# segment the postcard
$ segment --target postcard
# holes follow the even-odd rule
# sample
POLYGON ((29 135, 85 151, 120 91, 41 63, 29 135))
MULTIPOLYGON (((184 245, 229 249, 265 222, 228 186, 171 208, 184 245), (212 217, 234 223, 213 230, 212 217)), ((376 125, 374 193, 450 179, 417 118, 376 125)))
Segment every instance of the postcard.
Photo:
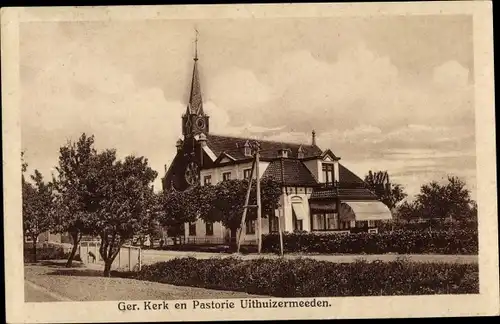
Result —
POLYGON ((7 321, 13 323, 134 322, 442 317, 499 315, 497 195, 494 102, 492 4, 486 1, 450 2, 264 4, 1 8, 4 231, 7 321))

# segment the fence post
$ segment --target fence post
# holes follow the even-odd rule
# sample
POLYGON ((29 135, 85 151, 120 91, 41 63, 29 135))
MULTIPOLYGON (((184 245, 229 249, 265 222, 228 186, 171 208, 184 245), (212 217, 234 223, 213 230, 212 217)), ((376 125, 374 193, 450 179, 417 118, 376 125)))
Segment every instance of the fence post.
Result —
POLYGON ((139 246, 138 253, 138 270, 141 271, 142 265, 142 251, 140 247, 139 246))
POLYGON ((131 262, 131 252, 132 248, 131 246, 127 246, 128 250, 128 270, 131 271, 132 271, 131 262))
POLYGON ((98 250, 97 241, 94 246, 94 249, 96 258, 96 262, 99 262, 99 254, 98 250))
POLYGON ((89 243, 87 240, 86 244, 87 242, 86 246, 86 250, 85 252, 87 260, 87 265, 89 262, 89 256, 90 258, 88 251, 89 253, 89 243))

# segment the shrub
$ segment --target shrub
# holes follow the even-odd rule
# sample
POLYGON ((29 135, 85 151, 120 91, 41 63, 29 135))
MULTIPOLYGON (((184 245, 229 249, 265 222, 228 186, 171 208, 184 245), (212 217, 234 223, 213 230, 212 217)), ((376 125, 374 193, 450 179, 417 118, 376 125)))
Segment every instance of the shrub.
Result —
MULTIPOLYGON (((383 254, 387 253, 416 254, 432 253, 437 254, 478 254, 478 238, 477 231, 471 230, 456 230, 454 231, 398 231, 383 233, 359 233, 347 235, 341 235, 333 233, 320 235, 313 233, 287 233, 283 235, 284 252, 322 253, 331 254, 337 253, 342 254, 383 254)), ((280 248, 278 234, 263 235, 263 252, 279 253, 280 248)))
POLYGON ((223 290, 240 291, 253 294, 281 297, 323 297, 346 296, 418 295, 433 294, 462 294, 479 292, 477 264, 415 263, 402 260, 390 262, 377 262, 333 263, 305 258, 292 260, 281 259, 265 259, 243 260, 235 258, 214 258, 210 259, 179 258, 168 261, 144 266, 140 272, 134 275, 136 279, 179 285, 223 290))
MULTIPOLYGON (((37 247, 36 256, 37 260, 48 260, 65 259, 65 253, 63 248, 58 246, 48 246, 44 247, 37 247)), ((27 248, 25 246, 24 253, 24 262, 32 262, 34 258, 33 251, 31 247, 27 248)))
MULTIPOLYGON (((55 260, 68 259, 70 252, 65 252, 64 248, 58 245, 44 243, 42 244, 37 244, 37 260, 55 260)), ((25 245, 24 250, 24 262, 32 262, 34 259, 32 245, 25 245)), ((74 260, 77 261, 81 261, 80 255, 76 254, 74 260)))

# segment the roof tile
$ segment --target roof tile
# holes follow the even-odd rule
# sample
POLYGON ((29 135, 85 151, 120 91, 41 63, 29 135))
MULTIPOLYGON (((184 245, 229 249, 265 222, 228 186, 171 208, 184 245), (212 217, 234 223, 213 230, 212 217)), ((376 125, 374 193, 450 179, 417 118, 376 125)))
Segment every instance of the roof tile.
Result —
MULTIPOLYGON (((284 149, 290 150, 289 157, 293 157, 297 158, 299 147, 302 147, 304 158, 319 156, 323 153, 317 145, 309 145, 298 143, 290 143, 273 141, 261 140, 257 140, 260 145, 260 154, 262 158, 269 159, 277 158, 279 150, 284 149)), ((237 137, 208 134, 207 137, 207 144, 217 157, 223 152, 224 152, 237 159, 249 158, 244 155, 244 145, 250 139, 237 137)))
POLYGON ((281 183, 283 181, 285 185, 316 186, 317 182, 313 175, 301 161, 296 159, 284 159, 278 159, 271 162, 264 172, 263 177, 270 177, 281 183))

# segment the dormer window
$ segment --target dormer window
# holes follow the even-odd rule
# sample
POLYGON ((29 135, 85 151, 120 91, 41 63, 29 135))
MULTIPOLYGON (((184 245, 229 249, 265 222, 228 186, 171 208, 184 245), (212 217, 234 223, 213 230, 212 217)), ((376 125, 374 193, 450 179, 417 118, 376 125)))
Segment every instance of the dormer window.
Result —
POLYGON ((323 178, 323 182, 329 184, 333 184, 334 180, 335 182, 334 175, 334 165, 330 163, 323 163, 322 166, 323 178))
POLYGON ((304 158, 304 153, 302 147, 303 146, 300 146, 297 153, 297 158, 300 159, 304 158))
POLYGON ((250 156, 252 155, 250 146, 247 140, 244 145, 244 155, 246 156, 250 156))
POLYGON ((282 150, 279 150, 279 157, 286 158, 288 158, 288 150, 284 149, 280 149, 282 150))

